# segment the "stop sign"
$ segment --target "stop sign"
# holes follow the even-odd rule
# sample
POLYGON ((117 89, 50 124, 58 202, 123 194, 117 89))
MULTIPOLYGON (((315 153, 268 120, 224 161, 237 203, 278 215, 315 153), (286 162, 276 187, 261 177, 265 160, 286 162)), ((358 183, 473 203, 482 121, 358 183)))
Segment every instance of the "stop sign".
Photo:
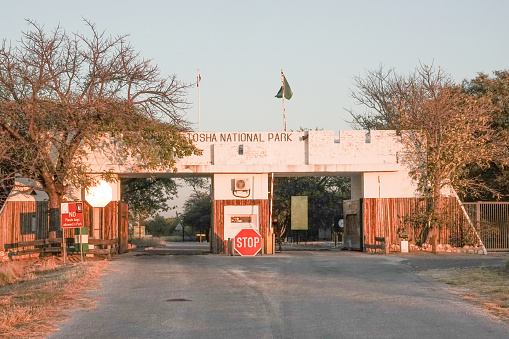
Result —
POLYGON ((261 249, 262 236, 254 229, 243 229, 235 236, 234 243, 234 248, 240 255, 245 256, 253 256, 257 254, 261 249))

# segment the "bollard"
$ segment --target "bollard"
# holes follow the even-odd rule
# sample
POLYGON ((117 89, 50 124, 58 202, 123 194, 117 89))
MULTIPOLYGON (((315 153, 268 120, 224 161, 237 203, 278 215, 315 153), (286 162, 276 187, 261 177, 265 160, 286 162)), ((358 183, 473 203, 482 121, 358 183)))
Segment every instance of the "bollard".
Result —
POLYGON ((230 238, 228 238, 228 255, 230 256, 234 256, 234 239, 230 238))
POLYGON ((408 240, 401 240, 400 245, 400 251, 403 253, 408 253, 409 251, 408 240))
POLYGON ((437 254, 437 237, 434 235, 433 235, 430 240, 432 247, 432 252, 433 254, 437 254))

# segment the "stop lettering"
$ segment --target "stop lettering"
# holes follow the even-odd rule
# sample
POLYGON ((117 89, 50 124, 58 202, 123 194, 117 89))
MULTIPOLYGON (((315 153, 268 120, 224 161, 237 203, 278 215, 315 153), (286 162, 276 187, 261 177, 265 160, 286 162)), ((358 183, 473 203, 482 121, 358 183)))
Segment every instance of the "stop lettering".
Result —
POLYGON ((261 249, 261 236, 256 230, 252 229, 242 229, 236 236, 234 240, 234 248, 240 255, 245 256, 253 256, 257 254, 261 249))
POLYGON ((259 245, 260 239, 256 237, 255 238, 249 237, 238 237, 239 238, 236 238, 238 247, 255 247, 259 245))

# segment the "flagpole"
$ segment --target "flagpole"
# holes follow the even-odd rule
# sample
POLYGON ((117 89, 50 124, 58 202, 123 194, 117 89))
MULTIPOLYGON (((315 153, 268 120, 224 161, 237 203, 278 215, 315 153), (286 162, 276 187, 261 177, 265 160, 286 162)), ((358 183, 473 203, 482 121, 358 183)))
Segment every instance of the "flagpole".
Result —
POLYGON ((274 183, 274 174, 272 171, 271 176, 271 180, 270 199, 270 223, 269 232, 271 235, 274 234, 273 225, 273 207, 274 183))
POLYGON ((286 133, 286 124, 285 107, 284 103, 285 95, 285 91, 284 76, 282 68, 281 70, 282 88, 282 95, 283 113, 284 130, 286 133))
POLYGON ((200 74, 200 69, 198 68, 197 84, 198 88, 198 132, 202 131, 201 130, 201 115, 200 98, 200 79, 201 81, 200 74))

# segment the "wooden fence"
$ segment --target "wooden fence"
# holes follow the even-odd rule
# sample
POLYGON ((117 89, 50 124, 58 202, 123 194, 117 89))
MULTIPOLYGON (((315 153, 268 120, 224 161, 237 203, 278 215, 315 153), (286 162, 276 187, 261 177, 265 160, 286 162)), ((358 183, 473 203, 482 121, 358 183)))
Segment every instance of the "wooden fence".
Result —
MULTIPOLYGON (((62 234, 55 238, 49 238, 49 217, 48 202, 29 202, 7 201, 0 212, 0 251, 14 251, 20 254, 54 252, 61 252, 62 234)), ((110 254, 114 252, 124 253, 127 249, 127 203, 112 201, 106 207, 98 209, 99 217, 99 223, 95 227, 97 231, 94 235, 92 224, 93 220, 93 209, 88 203, 84 202, 84 226, 89 228, 89 244, 95 245, 95 249, 89 253, 104 254, 110 254)), ((72 246, 74 237, 74 228, 65 230, 66 244, 72 246)))
POLYGON ((5 204, 0 217, 0 250, 6 251, 17 246, 18 243, 31 241, 48 238, 49 223, 48 202, 30 202, 8 201, 5 204))
MULTIPOLYGON (((417 239, 421 236, 419 229, 412 226, 408 221, 408 216, 414 216, 421 212, 425 209, 425 201, 417 198, 363 198, 363 216, 365 243, 371 244, 375 244, 375 237, 386 237, 389 244, 399 244, 401 232, 408 234, 410 242, 415 244, 417 239)), ((443 218, 438 234, 438 243, 445 244, 449 244, 456 247, 461 247, 465 245, 477 244, 475 233, 468 221, 457 199, 453 197, 444 197, 441 201, 442 207, 441 209, 443 218)))

